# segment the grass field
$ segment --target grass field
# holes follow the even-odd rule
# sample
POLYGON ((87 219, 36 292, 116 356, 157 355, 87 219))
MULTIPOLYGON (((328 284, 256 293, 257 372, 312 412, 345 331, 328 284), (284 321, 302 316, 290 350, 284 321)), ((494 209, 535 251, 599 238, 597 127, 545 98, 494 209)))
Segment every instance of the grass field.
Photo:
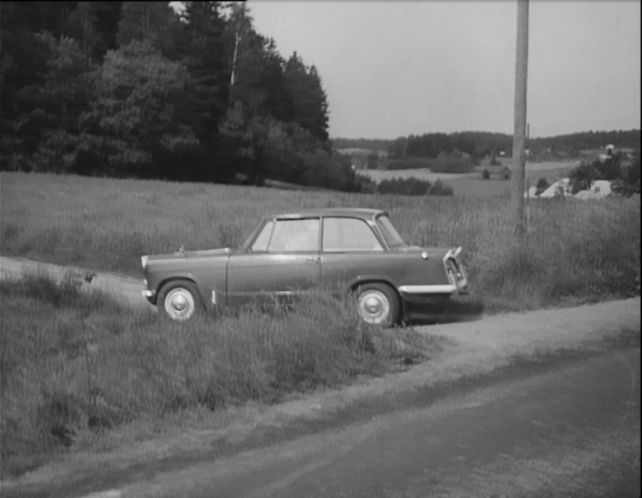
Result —
MULTIPOLYGON (((37 276, 21 281, 0 283, 1 319, 2 418, 0 422, 3 470, 16 473, 34 467, 67 446, 102 445, 103 434, 118 426, 132 427, 130 437, 143 438, 154 434, 162 420, 188 422, 221 407, 253 400, 270 404, 289 393, 348 382, 360 374, 380 374, 408 353, 398 349, 396 340, 399 336, 429 357, 439 345, 425 344, 408 329, 385 331, 361 327, 349 306, 318 295, 296 311, 275 311, 267 321, 260 311, 251 309, 215 320, 203 320, 178 333, 174 326, 161 323, 152 313, 142 314, 120 309, 103 295, 80 296, 72 280, 60 286, 37 276)), ((530 204, 528 232, 520 242, 515 241, 512 215, 506 198, 376 196, 327 192, 304 192, 248 187, 16 173, 1 173, 0 252, 4 255, 141 276, 139 255, 176 250, 181 244, 190 249, 236 246, 264 213, 313 207, 361 206, 386 209, 408 243, 441 246, 463 245, 462 259, 468 267, 473 300, 481 301, 487 311, 524 310, 640 294, 640 197, 599 201, 541 201, 530 204)))
POLYGON ((529 204, 529 232, 520 245, 516 245, 513 234, 513 218, 506 198, 380 196, 329 192, 302 192, 250 187, 126 180, 16 173, 3 173, 1 177, 2 213, 0 228, 2 254, 121 273, 142 277, 139 259, 142 254, 173 251, 183 244, 186 249, 203 249, 238 245, 265 213, 313 207, 354 206, 386 209, 408 243, 432 246, 464 246, 463 258, 469 270, 472 286, 489 310, 530 309, 556 304, 565 299, 596 299, 607 293, 622 295, 636 291, 640 272, 640 199, 610 199, 600 202, 533 202, 529 204))
POLYGON ((249 402, 270 404, 296 392, 344 384, 359 375, 379 375, 398 365, 409 365, 437 353, 441 347, 438 340, 426 338, 411 330, 394 331, 361 325, 351 307, 321 294, 309 296, 299 310, 275 309, 267 321, 263 312, 250 308, 239 313, 220 316, 217 320, 206 318, 186 326, 160 322, 155 314, 121 308, 104 295, 80 293, 72 281, 60 285, 38 275, 15 281, 0 281, 2 315, 0 453, 2 477, 22 473, 69 449, 99 449, 115 437, 150 438, 164 425, 196 426, 213 422, 207 415, 249 402), (398 338, 408 345, 401 348, 398 338))

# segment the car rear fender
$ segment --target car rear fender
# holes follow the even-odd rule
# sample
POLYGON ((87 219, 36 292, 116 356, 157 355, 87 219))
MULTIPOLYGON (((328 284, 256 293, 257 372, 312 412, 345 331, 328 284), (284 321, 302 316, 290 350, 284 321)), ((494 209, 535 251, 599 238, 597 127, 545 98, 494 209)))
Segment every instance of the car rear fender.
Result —
POLYGON ((348 286, 348 292, 354 292, 359 286, 370 283, 379 283, 387 285, 392 288, 397 296, 401 299, 396 285, 387 278, 383 276, 379 275, 368 275, 364 276, 360 276, 354 279, 348 286))

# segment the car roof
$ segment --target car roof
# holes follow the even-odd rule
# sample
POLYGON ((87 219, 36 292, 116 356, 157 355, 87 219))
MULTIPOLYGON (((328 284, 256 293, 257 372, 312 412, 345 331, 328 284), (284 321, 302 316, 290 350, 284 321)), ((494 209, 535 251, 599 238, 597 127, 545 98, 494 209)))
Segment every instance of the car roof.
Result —
POLYGON ((307 209, 286 213, 279 213, 266 217, 269 219, 296 219, 310 217, 324 217, 328 216, 353 217, 369 220, 371 220, 380 215, 387 214, 387 212, 379 209, 361 208, 337 207, 335 208, 321 208, 307 209))

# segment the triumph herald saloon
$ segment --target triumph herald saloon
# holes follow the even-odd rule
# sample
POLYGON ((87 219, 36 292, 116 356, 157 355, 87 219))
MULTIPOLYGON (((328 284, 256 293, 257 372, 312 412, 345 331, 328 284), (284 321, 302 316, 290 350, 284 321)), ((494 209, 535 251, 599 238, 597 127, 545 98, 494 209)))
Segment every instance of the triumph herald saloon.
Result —
POLYGON ((165 316, 176 321, 186 321, 206 310, 213 311, 262 299, 294 298, 316 287, 322 287, 338 294, 354 296, 357 311, 362 320, 368 323, 390 326, 411 318, 418 305, 466 292, 467 277, 459 258, 461 248, 424 248, 406 244, 393 225, 385 211, 373 209, 343 208, 324 208, 265 217, 238 249, 219 249, 199 251, 184 251, 162 255, 144 255, 141 259, 145 280, 144 297, 165 316))

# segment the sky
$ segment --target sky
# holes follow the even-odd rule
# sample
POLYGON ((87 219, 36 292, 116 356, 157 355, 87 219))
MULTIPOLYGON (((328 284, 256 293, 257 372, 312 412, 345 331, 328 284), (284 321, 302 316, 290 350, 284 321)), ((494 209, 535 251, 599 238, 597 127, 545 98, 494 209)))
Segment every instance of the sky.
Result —
MULTIPOLYGON (((403 136, 437 132, 478 131, 513 133, 517 10, 515 1, 505 1, 327 2, 249 0, 248 5, 257 32, 274 40, 281 55, 287 59, 295 50, 307 66, 315 65, 320 75, 329 103, 329 133, 331 137, 392 139, 403 136)), ((554 1, 531 0, 529 10, 529 37, 527 119, 532 138, 596 130, 639 129, 641 100, 640 67, 640 1, 554 1)))

